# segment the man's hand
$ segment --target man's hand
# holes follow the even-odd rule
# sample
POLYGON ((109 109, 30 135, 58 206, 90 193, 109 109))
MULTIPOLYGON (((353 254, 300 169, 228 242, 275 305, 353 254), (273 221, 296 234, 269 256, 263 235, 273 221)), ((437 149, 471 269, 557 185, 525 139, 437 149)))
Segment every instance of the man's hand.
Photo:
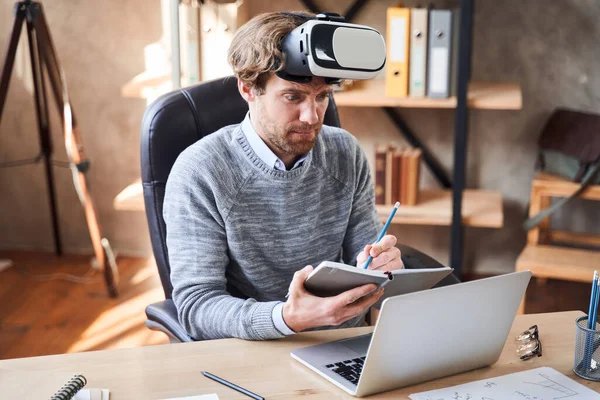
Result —
POLYGON ((375 270, 390 271, 404 268, 401 258, 401 253, 399 249, 395 247, 397 240, 395 236, 391 235, 386 235, 378 243, 371 245, 366 245, 364 249, 357 257, 357 268, 362 268, 370 254, 373 258, 368 267, 369 270, 375 270))
POLYGON ((304 282, 313 269, 312 265, 308 266, 295 273, 290 287, 288 299, 283 308, 283 318, 288 327, 296 332, 300 332, 310 328, 332 325, 336 326, 365 312, 383 295, 383 288, 365 298, 359 299, 377 288, 375 284, 364 285, 344 292, 336 296, 323 298, 313 295, 304 288, 304 282))

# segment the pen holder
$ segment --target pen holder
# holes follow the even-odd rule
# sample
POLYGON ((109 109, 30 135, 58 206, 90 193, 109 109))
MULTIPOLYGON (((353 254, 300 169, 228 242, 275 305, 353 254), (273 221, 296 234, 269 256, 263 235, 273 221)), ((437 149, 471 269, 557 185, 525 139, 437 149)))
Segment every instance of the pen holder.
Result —
POLYGON ((588 319, 587 315, 576 319, 576 335, 575 342, 574 365, 573 371, 578 376, 587 380, 600 381, 600 354, 597 354, 597 351, 600 346, 600 331, 587 328, 588 319))

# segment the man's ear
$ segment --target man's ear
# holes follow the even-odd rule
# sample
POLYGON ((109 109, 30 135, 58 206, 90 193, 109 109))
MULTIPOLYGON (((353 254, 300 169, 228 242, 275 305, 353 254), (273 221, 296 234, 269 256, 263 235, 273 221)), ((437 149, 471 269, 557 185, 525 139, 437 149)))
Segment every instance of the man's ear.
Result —
POLYGON ((253 102, 256 97, 255 91, 240 80, 238 78, 237 84, 239 92, 243 99, 247 102, 253 102))

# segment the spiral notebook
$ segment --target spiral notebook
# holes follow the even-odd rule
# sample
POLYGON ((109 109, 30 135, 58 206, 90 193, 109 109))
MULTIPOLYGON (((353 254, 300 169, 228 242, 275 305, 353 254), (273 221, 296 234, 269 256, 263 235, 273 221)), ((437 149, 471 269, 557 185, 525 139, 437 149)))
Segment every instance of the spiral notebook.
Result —
POLYGON ((40 400, 110 400, 109 389, 82 388, 88 382, 83 376, 61 371, 46 371, 16 370, 0 369, 0 391, 2 400, 21 400, 25 399, 40 400), (24 385, 23 382, 31 382, 32 384, 24 385))
POLYGON ((87 379, 82 375, 73 375, 49 400, 109 400, 110 395, 108 389, 96 389, 98 388, 83 389, 87 383, 87 379))

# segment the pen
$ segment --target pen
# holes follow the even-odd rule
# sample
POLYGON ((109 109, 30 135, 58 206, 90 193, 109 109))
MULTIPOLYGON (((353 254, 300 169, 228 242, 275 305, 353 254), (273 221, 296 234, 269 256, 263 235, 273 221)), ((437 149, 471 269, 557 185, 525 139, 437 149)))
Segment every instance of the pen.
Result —
MULTIPOLYGON (((396 212, 400 205, 400 203, 396 202, 387 220, 380 233, 380 234, 375 243, 376 244, 382 239, 386 232, 396 212)), ((367 269, 369 265, 373 258, 373 257, 369 255, 369 256, 363 267, 363 269, 367 269)))
POLYGON ((248 396, 256 400, 264 400, 264 398, 254 393, 240 387, 230 382, 205 371, 200 372, 206 377, 211 379, 224 385, 235 390, 248 396))
POLYGON ((590 296, 590 300, 588 316, 588 320, 587 329, 594 329, 595 321, 595 316, 597 308, 597 300, 598 296, 597 289, 597 284, 599 276, 598 275, 598 271, 594 271, 591 294, 590 296))

